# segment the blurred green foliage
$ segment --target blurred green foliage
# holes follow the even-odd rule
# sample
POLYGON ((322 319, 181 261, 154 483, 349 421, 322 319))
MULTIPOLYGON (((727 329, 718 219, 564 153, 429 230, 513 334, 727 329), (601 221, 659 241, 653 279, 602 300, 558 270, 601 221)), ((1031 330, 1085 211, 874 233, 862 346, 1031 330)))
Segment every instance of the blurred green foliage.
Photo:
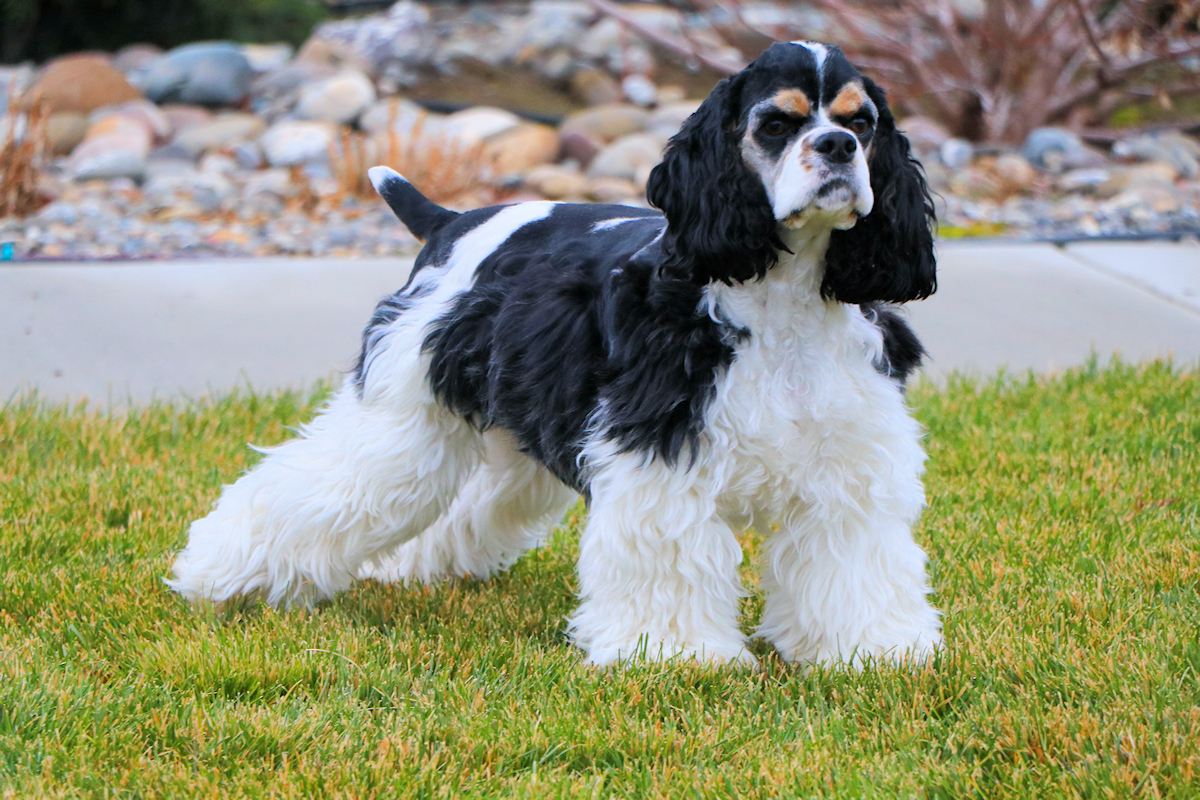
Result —
POLYGON ((114 50, 135 42, 146 42, 168 47, 192 41, 212 39, 231 39, 237 41, 285 41, 298 44, 308 37, 313 27, 327 15, 327 8, 318 0, 0 0, 0 63, 14 63, 29 59, 39 62, 60 54, 85 50, 114 50))

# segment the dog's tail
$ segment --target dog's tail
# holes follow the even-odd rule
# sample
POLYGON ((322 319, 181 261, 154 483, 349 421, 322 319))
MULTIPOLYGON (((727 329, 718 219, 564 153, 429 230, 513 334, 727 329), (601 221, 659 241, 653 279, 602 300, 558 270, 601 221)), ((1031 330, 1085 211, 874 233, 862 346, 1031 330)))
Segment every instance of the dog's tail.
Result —
POLYGON ((396 171, 385 166, 375 166, 368 170, 368 176, 376 190, 400 220, 417 239, 426 240, 458 216, 458 213, 442 207, 432 202, 396 171))

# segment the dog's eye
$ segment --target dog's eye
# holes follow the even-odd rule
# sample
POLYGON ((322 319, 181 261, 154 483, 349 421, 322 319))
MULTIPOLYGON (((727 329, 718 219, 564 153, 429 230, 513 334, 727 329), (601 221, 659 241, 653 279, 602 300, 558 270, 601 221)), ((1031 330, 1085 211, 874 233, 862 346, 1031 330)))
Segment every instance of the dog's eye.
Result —
POLYGON ((778 119, 774 119, 764 123, 760 129, 763 134, 770 136, 780 136, 786 133, 789 127, 784 121, 778 119))
POLYGON ((857 135, 861 135, 872 129, 872 124, 870 120, 863 118, 858 118, 849 122, 847 126, 850 131, 857 135))

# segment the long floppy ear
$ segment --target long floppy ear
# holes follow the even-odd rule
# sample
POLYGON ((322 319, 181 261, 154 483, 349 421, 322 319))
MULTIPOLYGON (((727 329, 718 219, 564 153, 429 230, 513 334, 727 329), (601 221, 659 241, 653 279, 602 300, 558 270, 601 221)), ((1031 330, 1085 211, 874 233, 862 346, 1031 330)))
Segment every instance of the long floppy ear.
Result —
POLYGON ((912 157, 909 142, 897 129, 883 90, 865 76, 862 82, 880 114, 869 160, 870 179, 874 197, 873 210, 850 229, 833 231, 826 256, 826 267, 821 289, 823 296, 847 303, 862 303, 878 301, 901 302, 925 298, 936 290, 936 274, 932 230, 935 223, 935 211, 922 168, 912 157))
POLYGON ((777 259, 776 248, 783 249, 765 188, 744 162, 740 150, 739 100, 743 80, 740 75, 723 80, 669 142, 662 162, 651 171, 646 191, 650 204, 664 211, 668 224, 663 246, 668 259, 700 283, 720 280, 728 284, 762 277, 777 259))

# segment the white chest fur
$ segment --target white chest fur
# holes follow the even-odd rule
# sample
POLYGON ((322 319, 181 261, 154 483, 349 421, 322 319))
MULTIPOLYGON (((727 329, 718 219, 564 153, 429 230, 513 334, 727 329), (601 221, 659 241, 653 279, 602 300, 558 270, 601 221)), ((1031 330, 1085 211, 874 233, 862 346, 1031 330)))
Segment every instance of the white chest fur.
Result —
POLYGON ((871 507, 887 506, 914 520, 924 502, 919 478, 924 457, 919 445, 919 428, 909 414, 898 386, 872 366, 882 350, 882 335, 855 306, 823 300, 819 294, 820 258, 800 248, 795 256, 773 268, 763 281, 732 287, 710 286, 707 299, 712 314, 751 333, 737 347, 734 361, 719 383, 705 425, 711 450, 710 473, 726 514, 732 517, 763 516, 776 520, 803 508, 843 506, 869 514, 871 507))

